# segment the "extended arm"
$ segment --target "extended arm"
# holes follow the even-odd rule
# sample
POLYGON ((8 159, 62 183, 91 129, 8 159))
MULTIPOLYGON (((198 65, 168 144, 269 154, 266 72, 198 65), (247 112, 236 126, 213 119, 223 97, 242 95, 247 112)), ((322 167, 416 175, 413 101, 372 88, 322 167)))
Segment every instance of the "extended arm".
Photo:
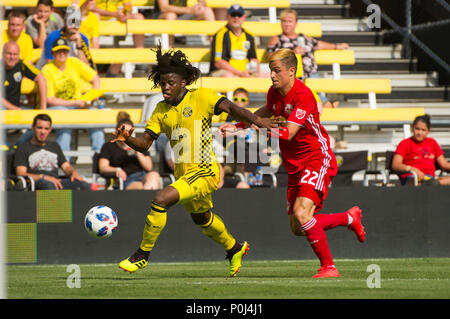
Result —
POLYGON ((277 136, 282 140, 291 141, 301 128, 302 126, 291 122, 287 122, 286 126, 281 126, 277 128, 271 130, 271 134, 277 136))
POLYGON ((39 92, 40 109, 46 109, 47 107, 47 83, 46 79, 42 73, 40 73, 35 77, 35 81, 37 84, 39 92))
POLYGON ((447 172, 450 171, 450 162, 447 161, 444 155, 441 155, 436 159, 439 166, 442 170, 447 172))
POLYGON ((132 135, 134 128, 128 124, 124 124, 119 128, 115 139, 110 142, 122 141, 135 150, 139 152, 144 152, 148 150, 151 146, 154 140, 154 139, 146 130, 143 135, 138 137, 133 137, 132 135))
POLYGON ((403 161, 404 159, 402 155, 396 154, 395 154, 392 161, 392 168, 394 171, 403 172, 414 172, 416 173, 419 180, 423 180, 425 176, 423 172, 417 168, 409 165, 404 164, 403 161))
POLYGON ((276 127, 269 118, 265 117, 261 117, 245 108, 240 107, 233 103, 227 99, 223 99, 218 106, 218 110, 231 114, 235 118, 239 120, 250 124, 254 124, 259 127, 264 128, 271 129, 272 127, 276 127))

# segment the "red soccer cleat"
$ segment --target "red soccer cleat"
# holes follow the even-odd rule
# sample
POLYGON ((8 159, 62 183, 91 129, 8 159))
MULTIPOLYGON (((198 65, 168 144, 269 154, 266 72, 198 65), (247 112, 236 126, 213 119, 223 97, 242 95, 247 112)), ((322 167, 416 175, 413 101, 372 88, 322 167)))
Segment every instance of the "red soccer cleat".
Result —
POLYGON ((357 237, 360 242, 364 242, 365 240, 365 233, 366 235, 364 228, 361 223, 361 215, 362 211, 361 210, 358 206, 354 206, 348 210, 348 214, 352 217, 353 221, 352 222, 348 227, 350 230, 354 231, 357 237))
POLYGON ((322 267, 318 269, 318 273, 311 278, 325 278, 340 277, 340 275, 338 271, 335 267, 322 267))

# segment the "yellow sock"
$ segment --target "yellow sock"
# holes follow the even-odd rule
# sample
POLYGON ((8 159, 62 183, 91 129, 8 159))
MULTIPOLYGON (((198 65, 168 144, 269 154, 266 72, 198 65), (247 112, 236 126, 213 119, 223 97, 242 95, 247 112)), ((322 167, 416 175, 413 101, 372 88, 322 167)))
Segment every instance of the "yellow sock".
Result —
POLYGON ((236 241, 228 231, 224 223, 220 217, 212 212, 211 213, 211 218, 205 225, 200 225, 203 229, 203 233, 219 244, 224 247, 225 250, 230 250, 235 245, 236 241))
POLYGON ((145 251, 151 251, 153 248, 158 237, 165 226, 167 218, 167 209, 153 202, 152 203, 152 207, 150 212, 147 216, 143 234, 143 238, 141 243, 140 248, 145 251))

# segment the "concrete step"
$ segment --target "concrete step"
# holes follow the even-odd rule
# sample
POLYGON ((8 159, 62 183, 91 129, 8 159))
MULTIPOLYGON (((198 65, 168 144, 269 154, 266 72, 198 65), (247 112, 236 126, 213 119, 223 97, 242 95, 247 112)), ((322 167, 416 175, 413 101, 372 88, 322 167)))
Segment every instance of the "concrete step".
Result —
MULTIPOLYGON (((391 102, 404 102, 402 103, 411 102, 418 103, 433 102, 446 102, 450 101, 449 96, 448 88, 441 86, 436 87, 422 87, 419 89, 416 87, 393 87, 391 94, 376 94, 377 101, 386 103, 391 102)), ((367 102, 369 97, 365 94, 344 94, 345 101, 356 101, 367 102)))
POLYGON ((324 31, 320 40, 334 43, 345 42, 349 43, 351 45, 377 45, 382 43, 383 34, 382 32, 372 31, 324 31))
POLYGON ((402 57, 401 53, 402 53, 402 44, 395 44, 393 45, 384 45, 376 46, 372 45, 370 46, 358 46, 354 45, 349 48, 354 51, 355 57, 356 60, 363 59, 401 59, 402 57))
MULTIPOLYGON (((391 80, 391 87, 436 87, 438 84, 438 79, 437 72, 427 73, 402 73, 398 74, 394 73, 385 73, 381 72, 377 73, 371 72, 353 73, 349 72, 341 73, 341 78, 362 78, 387 78, 391 80)), ((332 78, 332 74, 326 74, 326 77, 332 78)))
MULTIPOLYGON (((354 65, 341 65, 341 71, 376 71, 389 72, 387 71, 395 72, 402 71, 406 72, 412 70, 414 70, 417 63, 417 59, 411 59, 413 60, 405 59, 362 59, 356 59, 356 60, 354 65)), ((319 72, 332 71, 332 65, 319 65, 318 69, 319 72)))
MULTIPOLYGON (((300 3, 293 5, 291 3, 291 9, 296 10, 300 19, 311 17, 340 17, 349 16, 350 4, 335 4, 307 3, 311 0, 306 0, 308 1, 304 3, 300 3)), ((247 8, 251 13, 251 17, 268 18, 268 10, 265 8, 247 8)), ((277 8, 277 17, 283 9, 283 8, 277 8)), ((245 1, 241 3, 245 8, 245 1)))

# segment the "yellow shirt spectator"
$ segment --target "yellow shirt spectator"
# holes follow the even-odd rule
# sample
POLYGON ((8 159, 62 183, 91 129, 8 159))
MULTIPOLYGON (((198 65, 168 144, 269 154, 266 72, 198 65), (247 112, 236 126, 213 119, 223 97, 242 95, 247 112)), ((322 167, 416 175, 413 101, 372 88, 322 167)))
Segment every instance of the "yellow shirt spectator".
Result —
POLYGON ((55 65, 53 61, 47 64, 42 68, 42 72, 47 80, 47 97, 55 97, 67 100, 75 100, 80 98, 82 94, 81 89, 81 80, 88 82, 92 81, 97 72, 77 58, 72 57, 68 57, 64 71, 59 70, 55 65))
MULTIPOLYGON (((22 31, 17 41, 14 41, 19 45, 20 51, 20 59, 27 62, 32 63, 33 61, 33 42, 31 37, 24 31, 22 31)), ((3 31, 2 43, 0 51, 2 51, 3 45, 11 40, 12 40, 9 36, 7 29, 3 31)))
MULTIPOLYGON (((125 8, 125 11, 129 11, 131 6, 131 0, 96 0, 95 3, 98 8, 106 11, 115 12, 119 10, 119 8, 125 8)), ((107 20, 112 18, 107 16, 102 16, 101 19, 103 20, 107 20)), ((125 12, 128 13, 130 12, 125 12)))
POLYGON ((92 45, 92 39, 97 37, 98 38, 100 34, 99 33, 99 20, 98 16, 94 13, 90 11, 87 15, 85 19, 81 22, 80 31, 83 34, 89 39, 90 45, 91 47, 92 45))

